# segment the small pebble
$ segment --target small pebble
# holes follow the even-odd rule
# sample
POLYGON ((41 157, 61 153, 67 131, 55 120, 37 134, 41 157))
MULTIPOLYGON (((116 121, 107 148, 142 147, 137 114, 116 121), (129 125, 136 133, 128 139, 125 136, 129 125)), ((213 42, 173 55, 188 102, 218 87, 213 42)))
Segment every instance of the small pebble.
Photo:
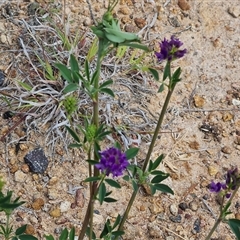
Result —
POLYGON ((199 202, 195 200, 191 201, 189 204, 189 208, 193 211, 197 211, 199 207, 199 202))
POLYGON ((32 172, 37 173, 43 173, 47 168, 48 164, 48 160, 45 155, 43 149, 40 148, 36 148, 27 154, 24 158, 26 165, 27 163, 29 167, 32 172))
POLYGON ((178 0, 178 6, 184 11, 191 9, 190 8, 190 6, 186 0, 178 0))
POLYGON ((177 205, 173 204, 172 205, 171 204, 169 208, 171 213, 171 214, 175 216, 178 214, 178 209, 177 205))
POLYGON ((61 212, 59 208, 57 208, 53 210, 49 213, 50 215, 51 216, 55 218, 60 217, 61 216, 61 212))
POLYGON ((177 216, 170 216, 169 218, 172 222, 179 223, 180 223, 182 218, 181 215, 178 214, 177 216))
POLYGON ((44 200, 41 198, 36 198, 33 202, 32 204, 32 208, 35 210, 40 210, 44 205, 44 200))
POLYGON ((217 168, 213 166, 209 166, 208 168, 208 172, 210 176, 212 176, 216 175, 217 171, 218 172, 217 168))
POLYGON ((187 203, 183 202, 179 204, 179 208, 184 211, 188 208, 188 207, 187 203))
POLYGON ((232 151, 230 147, 226 146, 224 146, 221 150, 222 152, 226 154, 230 154, 232 151))
POLYGON ((200 227, 201 223, 200 219, 196 219, 194 223, 192 233, 195 234, 200 232, 201 226, 200 227))

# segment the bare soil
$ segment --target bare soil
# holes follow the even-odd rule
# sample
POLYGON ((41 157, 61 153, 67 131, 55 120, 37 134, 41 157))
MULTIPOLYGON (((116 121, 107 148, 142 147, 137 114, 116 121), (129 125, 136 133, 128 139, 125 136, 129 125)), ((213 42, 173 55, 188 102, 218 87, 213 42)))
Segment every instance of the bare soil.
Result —
MULTIPOLYGON (((240 42, 240 12, 238 0, 226 1, 187 1, 121 0, 115 10, 115 16, 120 19, 121 25, 126 31, 137 32, 145 44, 157 51, 159 42, 165 38, 175 35, 182 41, 188 52, 184 58, 174 63, 176 67, 181 66, 183 70, 182 80, 177 86, 169 107, 161 133, 154 149, 153 159, 164 153, 166 156, 160 168, 171 175, 167 182, 175 192, 174 196, 158 193, 153 196, 149 195, 147 189, 142 189, 135 202, 125 227, 126 234, 123 239, 165 239, 169 240, 188 239, 204 239, 213 225, 218 214, 219 206, 214 194, 209 192, 208 185, 212 180, 224 180, 224 175, 229 168, 239 166, 240 144, 240 84, 239 80, 240 42), (179 204, 188 206, 183 211, 179 204)), ((7 182, 6 189, 14 190, 15 196, 20 196, 26 203, 14 212, 12 219, 15 226, 29 224, 28 231, 43 240, 43 234, 52 234, 57 237, 63 228, 75 226, 77 231, 80 231, 89 197, 89 187, 82 182, 87 176, 88 171, 84 152, 80 150, 68 150, 67 146, 72 140, 61 125, 65 120, 61 110, 54 110, 54 105, 45 104, 50 97, 44 98, 40 94, 38 104, 33 108, 17 108, 21 98, 22 104, 31 97, 19 82, 42 88, 44 84, 56 90, 61 89, 62 83, 50 84, 36 55, 52 64, 58 59, 66 59, 68 53, 53 27, 65 31, 73 43, 78 29, 81 36, 72 51, 80 59, 84 59, 93 41, 93 35, 88 28, 106 11, 107 1, 90 1, 92 17, 87 0, 67 1, 65 7, 63 1, 2 1, 0 3, 1 12, 0 21, 0 69, 4 75, 0 76, 4 81, 0 88, 0 109, 2 117, 0 121, 0 174, 7 182), (42 147, 49 161, 48 169, 42 174, 33 174, 24 162, 24 156, 35 147, 42 147), (6 111, 14 111, 15 117, 6 117, 6 111), (48 115, 50 120, 45 122, 48 115), (11 104, 7 104, 7 98, 11 104)), ((158 85, 148 73, 143 72, 140 65, 138 70, 131 70, 130 58, 134 52, 130 52, 120 60, 113 55, 104 60, 104 71, 101 76, 103 80, 110 78, 114 79, 115 100, 101 96, 101 121, 117 129, 118 134, 111 137, 121 139, 125 147, 140 145, 140 154, 136 160, 140 165, 144 158, 166 93, 157 93, 158 85)), ((94 217, 96 233, 100 232, 106 219, 114 220, 118 213, 122 214, 130 197, 132 190, 130 185, 120 179, 122 190, 113 190, 113 196, 119 200, 116 204, 97 205, 94 217)), ((74 119, 74 124, 82 124, 81 115, 91 113, 91 106, 83 96, 79 95, 79 113, 74 119)), ((211 239, 236 239, 225 224, 221 224, 211 239)), ((157 63, 153 54, 143 58, 143 65, 153 65, 162 73, 163 64, 157 63)), ((231 207, 232 217, 239 218, 239 193, 231 207)), ((109 137, 103 145, 110 146, 114 143, 109 137)), ((54 93, 51 97, 59 100, 60 95, 54 93)), ((4 217, 0 214, 0 223, 4 223, 4 217)))

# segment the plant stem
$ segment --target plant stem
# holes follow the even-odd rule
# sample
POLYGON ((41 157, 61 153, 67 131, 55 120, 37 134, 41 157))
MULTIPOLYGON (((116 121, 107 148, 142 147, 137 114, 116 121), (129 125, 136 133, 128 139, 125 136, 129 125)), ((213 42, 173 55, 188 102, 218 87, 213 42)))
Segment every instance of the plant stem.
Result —
MULTIPOLYGON (((169 89, 164 103, 164 104, 161 111, 157 125, 150 145, 148 151, 144 164, 142 168, 143 172, 145 172, 152 152, 157 138, 161 127, 163 122, 164 116, 165 114, 173 92, 174 88, 170 90, 169 89)), ((133 192, 131 197, 128 203, 128 205, 125 211, 122 219, 119 225, 119 226, 118 230, 122 230, 125 222, 128 217, 128 215, 134 201, 139 189, 139 185, 137 189, 137 190, 133 192)))
POLYGON ((213 233, 216 229, 222 220, 221 217, 221 213, 219 217, 220 218, 218 218, 213 227, 209 233, 205 240, 210 240, 211 237, 213 233))
POLYGON ((152 152, 157 138, 159 134, 160 129, 162 125, 165 114, 169 103, 174 89, 170 89, 172 90, 168 90, 168 92, 163 106, 159 118, 152 140, 148 150, 147 155, 145 159, 144 164, 142 168, 143 172, 145 172, 150 159, 151 155, 152 152))

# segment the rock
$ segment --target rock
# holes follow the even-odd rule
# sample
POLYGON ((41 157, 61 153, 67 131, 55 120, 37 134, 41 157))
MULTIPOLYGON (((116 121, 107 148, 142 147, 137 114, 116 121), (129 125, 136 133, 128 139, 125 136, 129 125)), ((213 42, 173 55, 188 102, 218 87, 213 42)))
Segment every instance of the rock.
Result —
POLYGON ((144 205, 141 205, 139 209, 141 211, 145 211, 146 209, 144 205))
POLYGON ((27 173, 29 172, 29 166, 27 164, 23 164, 21 167, 22 172, 27 173))
POLYGON ((178 213, 178 206, 174 204, 171 204, 169 208, 172 215, 176 216, 178 213))
POLYGON ((129 8, 127 7, 121 7, 118 12, 124 15, 129 15, 130 13, 129 8))
POLYGON ((32 208, 35 210, 40 210, 44 205, 44 200, 41 198, 36 198, 33 202, 32 204, 32 208))
POLYGON ((208 168, 208 172, 210 176, 213 176, 217 174, 218 170, 217 171, 216 167, 213 166, 209 166, 208 168))
POLYGON ((5 73, 4 75, 3 71, 0 70, 0 85, 1 87, 4 83, 5 77, 5 73))
POLYGON ((193 211, 197 211, 199 207, 199 202, 195 200, 191 201, 189 204, 189 208, 193 211))
POLYGON ((7 44, 7 36, 5 34, 1 34, 0 39, 1 43, 5 44, 6 42, 7 44))
POLYGON ((57 208, 53 210, 49 213, 50 215, 51 216, 55 218, 57 218, 61 216, 61 212, 59 208, 57 208))
POLYGON ((228 8, 228 13, 235 18, 239 17, 240 15, 240 6, 238 5, 236 6, 232 6, 228 8))
POLYGON ((58 195, 58 191, 54 188, 49 188, 48 191, 48 197, 50 200, 54 200, 57 199, 59 194, 58 195))
POLYGON ((191 149, 198 150, 200 145, 197 141, 193 141, 189 143, 189 146, 191 149))
POLYGON ((36 233, 34 232, 36 232, 34 227, 31 225, 27 224, 27 226, 25 232, 27 234, 32 235, 36 233))
POLYGON ((149 234, 151 238, 160 238, 162 236, 162 232, 160 228, 157 226, 155 222, 150 223, 148 224, 148 228, 149 234))
POLYGON ((169 218, 172 222, 179 223, 180 223, 182 218, 181 215, 178 214, 177 216, 170 216, 169 218))
POLYGON ((232 151, 230 147, 226 146, 224 146, 221 150, 222 152, 226 154, 230 154, 232 151))
POLYGON ((92 24, 92 20, 88 17, 86 17, 83 22, 83 25, 86 26, 90 26, 92 24))
POLYGON ((194 105, 198 108, 202 108, 203 107, 205 103, 205 99, 202 97, 198 95, 195 95, 193 99, 194 99, 194 105))
POLYGON ((224 113, 222 117, 222 118, 224 122, 231 121, 233 118, 233 114, 226 112, 228 113, 224 113))
POLYGON ((58 182, 58 178, 55 176, 53 176, 49 181, 49 183, 48 181, 49 186, 53 186, 54 185, 58 182))
POLYGON ((147 24, 145 19, 141 18, 134 18, 134 21, 137 27, 141 29, 144 27, 145 27, 146 23, 147 24))
POLYGON ((195 220, 193 227, 192 233, 195 234, 199 233, 201 228, 200 224, 201 226, 201 220, 199 218, 195 220))
POLYGON ((63 201, 62 203, 61 201, 60 208, 61 213, 66 212, 70 209, 71 205, 71 202, 67 201, 63 201))
POLYGON ((190 10, 190 6, 186 0, 178 0, 178 5, 183 11, 190 10))
POLYGON ((29 167, 32 172, 37 173, 43 173, 47 168, 48 164, 48 160, 45 155, 42 149, 40 148, 36 148, 27 154, 24 158, 26 165, 27 163, 29 167))
POLYGON ((21 182, 21 183, 25 182, 26 178, 27 178, 27 174, 23 173, 23 172, 19 170, 17 171, 16 171, 14 175, 16 183, 17 182, 21 182))
POLYGON ((169 240, 173 240, 176 239, 172 236, 168 236, 164 239, 169 240))
POLYGON ((240 213, 236 213, 235 216, 236 219, 240 220, 240 213))
POLYGON ((179 204, 179 208, 184 211, 188 208, 188 207, 187 203, 183 202, 179 204))

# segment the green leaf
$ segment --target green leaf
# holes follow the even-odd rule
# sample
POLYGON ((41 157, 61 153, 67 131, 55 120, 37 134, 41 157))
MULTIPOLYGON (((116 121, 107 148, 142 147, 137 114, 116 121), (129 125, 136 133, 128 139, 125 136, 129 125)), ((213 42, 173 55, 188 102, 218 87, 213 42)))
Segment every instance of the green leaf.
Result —
POLYGON ((151 190, 151 194, 154 195, 155 194, 157 189, 156 189, 154 185, 150 184, 149 185, 151 190))
POLYGON ((172 76, 172 80, 173 82, 177 82, 181 79, 179 78, 181 73, 181 68, 179 67, 174 73, 172 76))
POLYGON ((88 82, 90 82, 90 77, 89 64, 87 60, 85 60, 85 66, 84 64, 85 70, 85 72, 88 82))
POLYGON ((85 179, 84 182, 93 182, 97 181, 101 179, 101 177, 89 177, 85 179))
POLYGON ((29 84, 19 81, 17 81, 21 87, 28 91, 31 91, 32 89, 32 88, 29 84))
POLYGON ((111 186, 117 188, 121 188, 120 184, 114 180, 110 179, 105 179, 105 183, 106 182, 111 186))
POLYGON ((129 181, 130 179, 131 178, 127 175, 126 175, 122 178, 126 181, 129 181))
POLYGON ((139 148, 131 148, 129 149, 125 152, 125 153, 128 160, 133 158, 138 154, 139 148))
POLYGON ((228 220, 227 222, 231 229, 235 235, 237 239, 240 239, 240 220, 236 219, 228 219, 228 220))
POLYGON ((104 88, 109 85, 113 84, 113 80, 108 80, 106 81, 99 86, 99 89, 104 88))
POLYGON ((151 175, 164 175, 167 174, 163 172, 158 170, 153 170, 155 171, 151 171, 151 175))
POLYGON ((132 185, 135 192, 138 191, 138 184, 134 181, 136 180, 132 180, 132 185))
POLYGON ((114 224, 112 227, 112 229, 115 229, 120 222, 121 220, 121 216, 119 213, 114 224))
POLYGON ((160 164, 164 158, 164 156, 162 153, 153 163, 152 171, 153 170, 155 170, 160 164))
POLYGON ((18 240, 18 238, 16 237, 12 237, 12 239, 10 240, 18 240))
POLYGON ((72 75, 71 74, 71 70, 67 68, 68 67, 60 63, 56 63, 55 66, 58 70, 59 69, 60 72, 63 78, 69 83, 73 83, 72 75))
POLYGON ((171 72, 170 63, 168 60, 164 69, 163 80, 164 82, 168 76, 169 79, 171 79, 171 72))
POLYGON ((64 94, 75 91, 79 89, 79 85, 78 85, 75 83, 71 83, 67 85, 63 90, 63 92, 64 94))
POLYGON ((77 61, 73 54, 71 54, 70 57, 70 64, 71 70, 75 72, 79 72, 80 71, 78 62, 77 61))
POLYGON ((18 203, 4 203, 0 204, 0 208, 7 209, 11 209, 12 210, 20 206, 26 202, 20 202, 18 203))
POLYGON ((150 52, 148 51, 150 51, 148 47, 144 45, 136 43, 124 42, 122 43, 121 43, 117 46, 126 46, 139 49, 146 51, 150 52))
POLYGON ((68 238, 68 231, 66 227, 65 229, 63 229, 59 238, 59 240, 67 240, 68 238))
POLYGON ((166 174, 162 175, 158 175, 154 177, 151 181, 151 183, 159 183, 163 181, 164 180, 169 177, 169 174, 166 174))
POLYGON ((73 131, 70 127, 66 126, 65 126, 67 130, 74 139, 76 142, 80 143, 80 140, 77 134, 75 134, 77 133, 73 131))
POLYGON ((24 225, 20 227, 15 231, 15 235, 19 235, 24 233, 26 231, 27 225, 26 223, 25 225, 24 225))
POLYGON ((164 83, 162 83, 159 88, 158 90, 158 94, 159 93, 164 91, 164 83))
POLYGON ((37 240, 39 239, 31 235, 25 234, 24 235, 20 235, 17 237, 21 240, 37 240))
POLYGON ((171 188, 164 184, 154 184, 154 186, 157 190, 165 193, 169 193, 174 195, 174 193, 171 188))
POLYGON ((90 165, 94 165, 100 162, 93 160, 86 160, 90 165))
POLYGON ((148 172, 151 172, 153 167, 153 161, 151 159, 149 162, 148 168, 148 172))
MULTIPOLYGON (((86 234, 89 238, 90 235, 90 229, 91 228, 87 227, 86 234)), ((96 238, 96 236, 94 232, 92 230, 92 239, 95 240, 96 238)))
POLYGON ((74 143, 76 144, 72 143, 74 144, 69 144, 68 147, 71 148, 78 148, 82 147, 82 144, 80 144, 74 143))
POLYGON ((107 88, 102 88, 100 89, 99 90, 99 91, 107 94, 113 97, 115 96, 114 93, 111 89, 107 88))
POLYGON ((102 204, 106 195, 106 187, 104 183, 102 182, 99 188, 99 195, 98 193, 99 197, 99 201, 102 206, 102 204))
POLYGON ((114 147, 120 150, 121 150, 121 146, 119 142, 115 142, 114 145, 114 147))
POLYGON ((116 237, 123 235, 124 235, 125 232, 123 231, 117 230, 119 231, 113 231, 112 234, 113 235, 116 237))
POLYGON ((48 240, 54 240, 54 237, 51 235, 46 236, 48 235, 44 235, 45 239, 48 240))
POLYGON ((113 202, 117 202, 117 200, 113 198, 107 197, 105 197, 104 200, 104 202, 110 202, 108 203, 113 202))
POLYGON ((148 68, 148 69, 151 73, 156 81, 159 81, 159 74, 157 70, 152 68, 148 68))
POLYGON ((72 227, 69 234, 69 240, 74 240, 75 236, 75 229, 76 228, 72 227))

